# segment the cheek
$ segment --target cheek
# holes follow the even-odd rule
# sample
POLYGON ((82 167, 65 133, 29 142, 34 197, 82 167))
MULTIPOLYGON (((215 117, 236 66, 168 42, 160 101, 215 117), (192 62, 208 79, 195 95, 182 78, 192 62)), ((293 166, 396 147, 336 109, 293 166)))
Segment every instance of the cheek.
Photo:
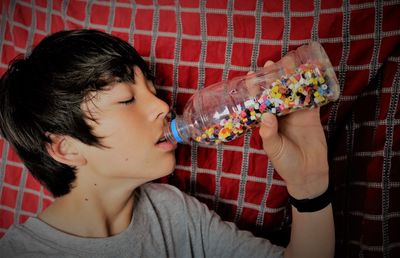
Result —
POLYGON ((129 113, 127 114, 121 113, 112 118, 102 122, 101 126, 97 131, 98 135, 104 136, 106 140, 110 142, 115 146, 127 144, 131 143, 136 140, 140 140, 143 134, 145 134, 148 130, 143 120, 137 115, 129 113))
POLYGON ((115 148, 116 153, 117 153, 126 159, 130 159, 134 158, 137 159, 141 159, 145 158, 145 156, 149 155, 150 147, 152 146, 152 142, 151 137, 149 133, 149 129, 143 128, 140 126, 132 126, 130 127, 123 128, 120 130, 116 131, 112 138, 112 144, 115 148))
POLYGON ((103 120, 100 126, 96 128, 96 135, 103 136, 102 143, 110 149, 105 150, 114 156, 120 161, 130 160, 134 157, 141 159, 145 155, 149 155, 148 152, 152 145, 154 140, 154 134, 150 125, 148 125, 138 112, 132 112, 126 113, 122 112, 115 116, 111 119, 103 120))

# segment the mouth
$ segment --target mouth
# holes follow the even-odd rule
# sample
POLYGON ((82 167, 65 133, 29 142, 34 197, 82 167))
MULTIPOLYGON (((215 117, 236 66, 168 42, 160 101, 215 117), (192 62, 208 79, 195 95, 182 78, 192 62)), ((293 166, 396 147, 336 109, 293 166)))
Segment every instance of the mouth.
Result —
POLYGON ((165 137, 163 136, 155 143, 158 144, 159 144, 167 141, 165 137))
POLYGON ((169 141, 168 141, 166 137, 162 134, 159 139, 155 144, 156 147, 164 151, 165 151, 169 152, 175 150, 177 146, 176 144, 169 141))

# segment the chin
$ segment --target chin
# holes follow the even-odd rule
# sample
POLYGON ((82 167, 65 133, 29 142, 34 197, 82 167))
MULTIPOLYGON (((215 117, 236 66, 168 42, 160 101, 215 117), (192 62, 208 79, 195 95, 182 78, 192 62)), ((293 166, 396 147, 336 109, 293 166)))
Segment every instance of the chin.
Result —
POLYGON ((171 164, 169 164, 165 171, 166 171, 166 174, 164 175, 168 175, 172 173, 175 169, 176 162, 174 157, 173 163, 172 161, 171 164))
POLYGON ((159 178, 166 176, 167 176, 173 172, 175 168, 176 162, 175 157, 173 154, 171 158, 170 156, 165 162, 160 162, 158 168, 159 178))

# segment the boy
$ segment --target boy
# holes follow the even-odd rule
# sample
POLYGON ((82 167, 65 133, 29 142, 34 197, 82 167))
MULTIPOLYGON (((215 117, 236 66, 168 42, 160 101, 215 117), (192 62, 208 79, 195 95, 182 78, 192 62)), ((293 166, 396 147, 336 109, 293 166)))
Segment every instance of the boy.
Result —
POLYGON ((265 115, 260 131, 266 153, 281 176, 285 181, 290 195, 297 199, 304 199, 299 202, 293 201, 293 222, 290 243, 286 249, 272 245, 267 240, 253 237, 250 233, 237 230, 232 223, 222 222, 219 217, 197 201, 171 186, 148 182, 172 173, 175 163, 174 153, 175 145, 163 141, 163 126, 169 109, 166 103, 156 97, 150 73, 144 61, 129 44, 113 36, 93 30, 61 31, 47 37, 24 59, 14 61, 1 80, 0 97, 0 126, 2 134, 14 147, 32 174, 57 197, 54 202, 36 218, 29 218, 24 225, 13 226, 0 241, 0 253, 6 257, 26 256, 33 257, 73 257, 77 256, 92 257, 280 257, 333 257, 334 239, 332 209, 326 194, 328 183, 327 149, 318 109, 295 112, 280 120, 278 134, 278 122, 274 115, 265 115))

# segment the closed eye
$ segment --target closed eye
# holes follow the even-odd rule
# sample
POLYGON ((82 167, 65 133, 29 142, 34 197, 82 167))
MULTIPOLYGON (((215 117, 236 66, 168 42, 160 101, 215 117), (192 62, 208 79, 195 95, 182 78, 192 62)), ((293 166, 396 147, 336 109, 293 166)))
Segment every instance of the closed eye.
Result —
POLYGON ((126 101, 124 101, 118 102, 121 104, 128 105, 133 103, 135 99, 133 96, 132 98, 126 101))

